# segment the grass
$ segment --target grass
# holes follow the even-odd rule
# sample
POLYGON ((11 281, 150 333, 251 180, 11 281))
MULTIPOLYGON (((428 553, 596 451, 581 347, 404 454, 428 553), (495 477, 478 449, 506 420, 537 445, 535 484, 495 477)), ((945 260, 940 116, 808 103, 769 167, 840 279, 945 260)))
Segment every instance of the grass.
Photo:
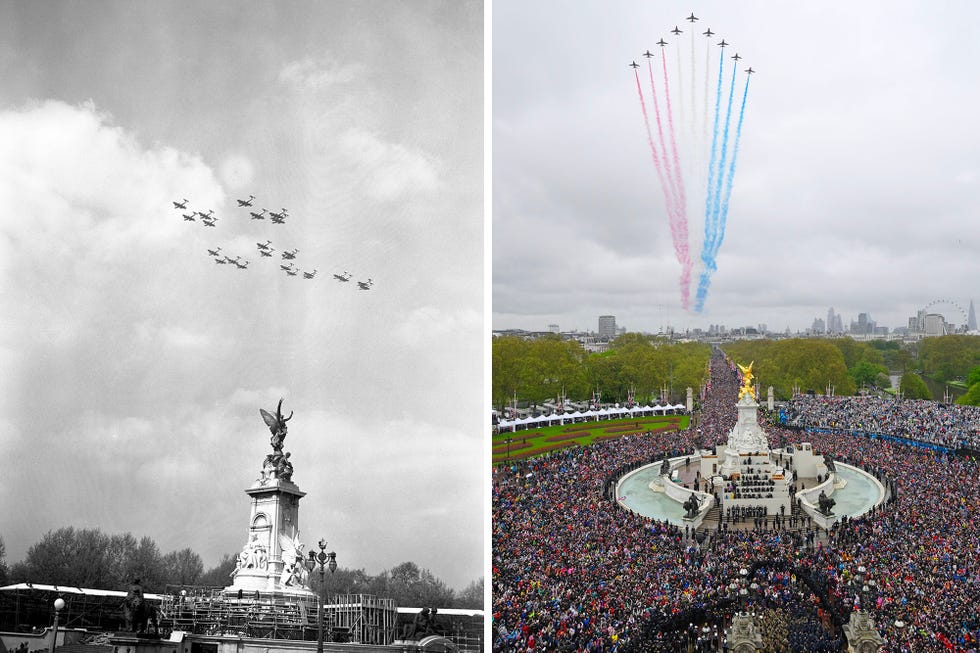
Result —
POLYGON ((578 445, 586 445, 599 440, 616 439, 630 434, 651 431, 657 432, 687 428, 691 417, 687 415, 670 415, 561 425, 499 434, 492 438, 492 461, 494 465, 505 462, 509 459, 514 460, 531 458, 550 452, 578 445), (511 443, 507 443, 507 438, 511 438, 511 443))

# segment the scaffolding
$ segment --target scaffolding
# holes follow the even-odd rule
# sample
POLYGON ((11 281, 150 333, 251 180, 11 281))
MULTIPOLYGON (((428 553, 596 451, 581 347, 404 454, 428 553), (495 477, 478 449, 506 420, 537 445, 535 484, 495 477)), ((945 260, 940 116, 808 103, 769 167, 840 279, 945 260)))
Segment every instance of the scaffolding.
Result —
POLYGON ((324 618, 336 634, 343 634, 352 643, 387 645, 394 641, 397 612, 393 600, 364 594, 342 594, 335 596, 331 604, 324 605, 324 618))

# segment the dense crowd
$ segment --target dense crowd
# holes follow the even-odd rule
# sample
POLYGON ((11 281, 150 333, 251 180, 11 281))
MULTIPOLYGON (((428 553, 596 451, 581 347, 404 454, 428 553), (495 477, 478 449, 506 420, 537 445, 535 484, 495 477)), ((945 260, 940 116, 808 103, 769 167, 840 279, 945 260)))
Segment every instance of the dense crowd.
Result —
MULTIPOLYGON (((863 598, 886 642, 886 652, 980 651, 976 596, 980 596, 980 497, 977 461, 844 433, 807 433, 816 451, 867 469, 886 481, 899 498, 820 537, 763 526, 752 530, 709 529, 695 535, 668 523, 642 517, 621 508, 609 495, 610 479, 615 473, 660 458, 663 452, 673 455, 725 442, 735 422, 736 376, 730 364, 718 355, 712 358, 711 383, 698 426, 680 432, 639 434, 560 452, 495 470, 492 486, 493 520, 492 610, 495 633, 494 650, 509 653, 552 651, 681 651, 690 644, 719 651, 724 641, 720 630, 738 609, 769 615, 761 623, 774 651, 838 651, 841 645, 839 627, 863 598)), ((801 433, 767 425, 771 442, 799 441, 801 433)), ((807 407, 814 419, 821 417, 816 402, 807 407)))
POLYGON ((784 411, 788 423, 809 428, 819 428, 889 435, 943 445, 954 449, 963 446, 980 448, 980 407, 919 400, 897 400, 866 396, 851 397, 847 396, 833 397, 802 395, 789 401, 784 411))

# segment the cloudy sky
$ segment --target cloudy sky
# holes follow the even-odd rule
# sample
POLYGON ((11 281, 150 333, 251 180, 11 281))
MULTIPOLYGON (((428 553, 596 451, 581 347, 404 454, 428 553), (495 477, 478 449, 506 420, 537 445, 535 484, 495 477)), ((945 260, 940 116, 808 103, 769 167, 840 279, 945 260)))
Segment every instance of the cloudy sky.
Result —
MULTIPOLYGON (((563 329, 597 329, 597 315, 610 314, 630 330, 767 324, 770 329, 804 329, 833 306, 847 323, 865 311, 882 326, 904 326, 917 309, 939 298, 967 308, 971 298, 980 302, 980 230, 975 228, 980 173, 976 62, 980 57, 980 42, 963 27, 980 21, 980 5, 959 0, 938 5, 917 1, 843 3, 697 2, 579 2, 497 0, 493 6, 493 328, 543 329, 555 322, 563 329), (676 25, 687 31, 690 12, 698 15, 698 34, 709 27, 743 57, 739 68, 753 67, 724 237, 702 313, 683 310, 679 285, 681 266, 674 252, 663 192, 649 151, 631 60, 647 75, 644 50, 660 51, 655 43, 676 25)), ((704 225, 704 211, 699 220, 689 216, 692 257, 697 262, 704 225)), ((672 63, 686 54, 672 42, 667 49, 672 63)), ((678 125, 685 119, 683 101, 674 97, 678 125)), ((948 304, 939 310, 963 322, 948 304)), ((736 101, 744 88, 737 79, 736 101)))
POLYGON ((273 410, 280 396, 294 415, 285 444, 295 464, 294 480, 307 495, 300 504, 300 534, 309 544, 325 536, 342 566, 376 573, 410 559, 459 589, 483 574, 483 194, 483 8, 480 2, 167 2, 44 3, 2 2, 0 8, 0 209, 0 366, 3 382, 0 403, 0 513, 8 563, 18 561, 47 531, 69 525, 151 536, 165 552, 191 546, 210 567, 246 542, 250 499, 243 492, 257 477, 270 440, 258 408, 273 410), (252 219, 235 199, 255 195, 254 211, 289 209, 285 226, 252 219), (185 198, 190 210, 215 211, 216 228, 184 220, 171 202, 185 198), (281 251, 296 248, 296 266, 316 277, 289 277, 279 268, 281 251), (213 263, 208 248, 251 262, 246 270, 213 263), (260 257, 255 243, 271 240, 273 258, 260 257), (346 270, 354 279, 343 284, 332 277, 346 270), (369 278, 375 283, 367 293, 354 284, 369 278))

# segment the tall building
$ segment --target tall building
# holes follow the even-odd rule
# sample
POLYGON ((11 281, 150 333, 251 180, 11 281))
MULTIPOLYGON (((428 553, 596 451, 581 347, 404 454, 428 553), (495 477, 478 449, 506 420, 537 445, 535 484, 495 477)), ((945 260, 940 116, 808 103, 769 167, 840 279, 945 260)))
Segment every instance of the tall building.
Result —
POLYGON ((814 334, 824 334, 827 330, 823 318, 815 318, 812 325, 811 330, 814 334))
POLYGON ((550 333, 556 333, 556 334, 560 332, 558 324, 549 324, 548 327, 550 333))
POLYGON ((617 333, 615 316, 608 315, 598 317, 598 337, 601 339, 611 340, 616 337, 617 333))
POLYGON ((976 331, 978 328, 976 314, 972 298, 969 305, 967 327, 968 331, 976 331))
POLYGON ((838 317, 835 313, 833 307, 830 307, 827 314, 826 327, 826 333, 838 333, 839 331, 837 328, 837 319, 838 317))

